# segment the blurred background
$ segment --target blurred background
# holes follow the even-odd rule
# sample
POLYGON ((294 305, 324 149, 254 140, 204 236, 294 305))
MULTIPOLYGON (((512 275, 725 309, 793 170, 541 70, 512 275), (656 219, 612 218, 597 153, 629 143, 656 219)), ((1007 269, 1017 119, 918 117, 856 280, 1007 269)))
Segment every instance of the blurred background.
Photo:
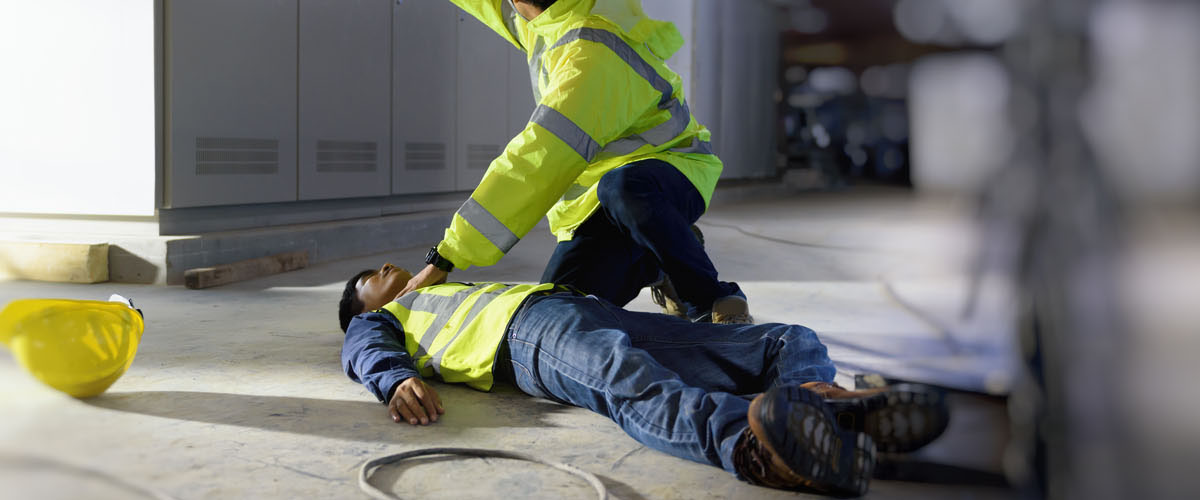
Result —
POLYGON ((782 168, 789 174, 834 190, 861 184, 895 184, 923 191, 952 191, 975 198, 983 241, 978 266, 1000 270, 1018 286, 1017 332, 1024 364, 1008 402, 1014 430, 1005 459, 1005 472, 1026 494, 1054 498, 1185 498, 1200 492, 1187 464, 1195 463, 1200 436, 1200 406, 1193 401, 1200 343, 1200 212, 1200 101, 1194 94, 1200 79, 1200 3, 1183 1, 1091 1, 887 0, 850 2, 797 0, 784 3, 779 102, 782 168))

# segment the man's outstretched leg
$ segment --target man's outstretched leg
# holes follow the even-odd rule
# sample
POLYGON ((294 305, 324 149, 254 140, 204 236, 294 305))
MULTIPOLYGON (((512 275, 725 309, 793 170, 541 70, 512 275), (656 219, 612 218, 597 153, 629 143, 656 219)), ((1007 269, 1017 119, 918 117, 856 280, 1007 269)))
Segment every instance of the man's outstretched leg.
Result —
MULTIPOLYGON (((810 488, 838 494, 861 494, 870 476, 873 447, 869 439, 838 427, 831 413, 816 394, 793 386, 788 394, 806 394, 776 405, 758 418, 766 427, 793 436, 781 442, 777 433, 758 436, 751 430, 751 402, 734 394, 690 385, 677 373, 664 367, 647 351, 634 346, 625 331, 627 323, 638 320, 599 298, 556 295, 532 298, 510 325, 508 342, 514 382, 523 392, 587 408, 609 417, 641 444, 682 458, 718 466, 752 483, 781 488, 810 488), (787 424, 792 420, 808 422, 808 427, 787 424), (771 464, 770 474, 764 475, 763 464, 771 464), (792 445, 798 442, 809 443, 802 449, 792 445)), ((745 345, 714 351, 714 356, 692 360, 688 380, 709 380, 716 384, 755 389, 772 369, 765 353, 753 351, 771 348, 771 342, 740 342, 745 345), (716 372, 739 366, 731 375, 716 372)), ((824 379, 823 370, 832 376, 832 368, 822 346, 808 381, 824 379)), ((641 313, 645 317, 675 328, 718 327, 723 325, 696 325, 671 317, 641 313)), ((727 339, 711 338, 709 343, 719 344, 727 339)))
POLYGON ((706 389, 745 395, 759 393, 774 387, 797 386, 818 393, 833 412, 835 419, 844 430, 869 433, 880 451, 900 453, 914 451, 938 438, 948 426, 949 412, 944 393, 934 388, 919 384, 899 384, 850 391, 832 383, 835 371, 824 346, 812 330, 802 326, 785 324, 733 325, 683 323, 658 314, 616 310, 612 313, 618 317, 633 346, 645 350, 667 369, 677 373, 690 385, 706 389), (711 370, 700 370, 697 360, 720 365, 711 370), (762 363, 746 362, 757 359, 762 363))

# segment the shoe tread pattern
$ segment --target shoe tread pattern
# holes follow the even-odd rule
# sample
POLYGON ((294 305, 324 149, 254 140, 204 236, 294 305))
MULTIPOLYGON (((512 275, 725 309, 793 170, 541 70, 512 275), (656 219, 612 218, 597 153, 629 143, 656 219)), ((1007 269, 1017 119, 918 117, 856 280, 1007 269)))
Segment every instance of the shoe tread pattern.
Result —
POLYGON ((875 462, 875 446, 871 437, 863 433, 852 432, 839 428, 832 413, 819 395, 800 387, 774 388, 766 394, 758 420, 764 423, 768 449, 776 453, 795 474, 806 479, 796 486, 843 495, 861 496, 867 491, 875 462))

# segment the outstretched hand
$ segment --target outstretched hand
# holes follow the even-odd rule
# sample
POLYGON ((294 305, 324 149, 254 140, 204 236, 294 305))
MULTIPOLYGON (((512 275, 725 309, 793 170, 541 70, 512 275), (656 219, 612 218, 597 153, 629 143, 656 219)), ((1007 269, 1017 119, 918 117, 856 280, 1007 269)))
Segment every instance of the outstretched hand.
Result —
POLYGON ((441 414, 444 414, 444 409, 439 397, 435 390, 418 377, 411 377, 398 384, 388 406, 389 412, 394 422, 406 421, 413 425, 426 425, 431 422, 436 422, 441 414))
POLYGON ((449 273, 443 271, 432 265, 428 265, 417 274, 411 278, 405 288, 394 297, 397 298, 415 290, 428 286, 445 283, 449 273))

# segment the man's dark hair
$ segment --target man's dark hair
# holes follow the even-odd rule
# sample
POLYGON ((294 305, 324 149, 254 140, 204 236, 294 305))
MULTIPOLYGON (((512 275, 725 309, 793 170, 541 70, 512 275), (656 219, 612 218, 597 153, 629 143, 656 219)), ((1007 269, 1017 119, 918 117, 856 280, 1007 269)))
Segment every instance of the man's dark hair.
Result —
POLYGON ((361 313, 365 305, 359 298, 357 294, 357 285, 359 280, 363 277, 373 272, 373 269, 367 269, 356 274, 346 283, 343 294, 338 306, 338 315, 341 328, 344 334, 346 332, 353 317, 361 313))
POLYGON ((543 10, 547 9, 557 1, 555 0, 522 0, 534 5, 543 10))

